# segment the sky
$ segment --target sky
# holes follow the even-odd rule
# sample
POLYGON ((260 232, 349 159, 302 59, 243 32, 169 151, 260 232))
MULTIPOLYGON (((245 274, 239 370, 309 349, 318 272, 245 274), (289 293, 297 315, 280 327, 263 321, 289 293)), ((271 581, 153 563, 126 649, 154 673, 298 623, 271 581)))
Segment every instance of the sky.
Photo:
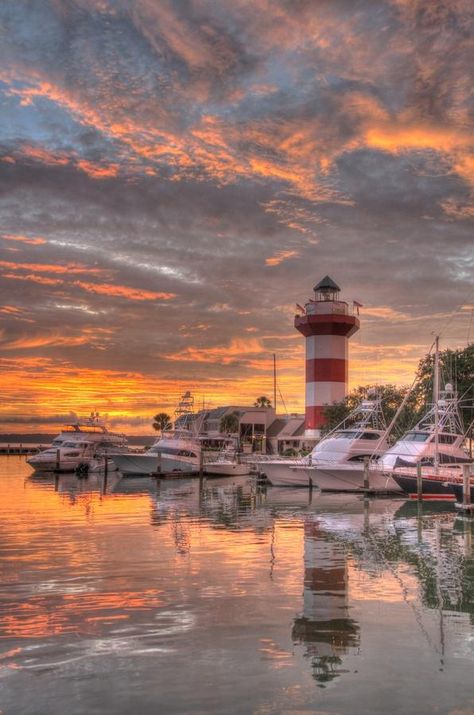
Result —
POLYGON ((199 405, 250 404, 261 394, 273 395, 273 353, 278 357, 278 412, 304 410, 304 339, 293 327, 295 305, 310 298, 313 286, 327 273, 342 287, 345 300, 361 302, 361 329, 350 341, 350 384, 411 383, 418 362, 439 332, 442 347, 462 347, 474 338, 473 304, 474 134, 472 85, 474 8, 470 0, 88 0, 8 0, 0 5, 0 431, 48 429, 72 415, 97 410, 129 433, 149 431, 150 417, 160 410, 172 413, 181 392, 192 390, 199 405))

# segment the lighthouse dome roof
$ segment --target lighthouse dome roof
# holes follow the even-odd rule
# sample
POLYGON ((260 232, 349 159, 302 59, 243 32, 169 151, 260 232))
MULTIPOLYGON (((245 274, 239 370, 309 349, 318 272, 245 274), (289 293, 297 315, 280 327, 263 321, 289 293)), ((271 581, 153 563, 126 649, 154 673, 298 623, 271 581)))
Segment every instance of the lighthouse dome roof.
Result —
POLYGON ((314 288, 315 292, 323 290, 339 291, 341 290, 339 286, 327 275, 322 279, 318 283, 314 288))

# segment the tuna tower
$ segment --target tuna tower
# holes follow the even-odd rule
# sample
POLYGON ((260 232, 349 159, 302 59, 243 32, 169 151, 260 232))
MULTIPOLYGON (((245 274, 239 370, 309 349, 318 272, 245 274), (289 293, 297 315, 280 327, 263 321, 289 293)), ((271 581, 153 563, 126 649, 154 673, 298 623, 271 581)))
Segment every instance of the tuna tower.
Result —
POLYGON ((348 340, 360 327, 359 318, 350 313, 348 303, 339 299, 340 288, 329 276, 325 276, 314 288, 314 298, 309 300, 301 310, 301 314, 295 315, 295 328, 306 337, 306 361, 305 436, 319 438, 321 426, 325 423, 323 409, 325 405, 343 400, 347 393, 348 371, 348 340))

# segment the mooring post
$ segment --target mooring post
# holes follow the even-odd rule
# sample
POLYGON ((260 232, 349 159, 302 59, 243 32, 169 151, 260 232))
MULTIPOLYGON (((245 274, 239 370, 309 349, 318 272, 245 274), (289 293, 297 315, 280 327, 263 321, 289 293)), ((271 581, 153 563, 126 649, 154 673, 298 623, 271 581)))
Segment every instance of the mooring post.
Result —
POLYGON ((309 480, 308 484, 310 492, 312 492, 313 486, 313 481, 310 475, 308 478, 309 480))
POLYGON ((463 464, 462 468, 463 472, 463 505, 465 508, 469 508, 471 504, 471 495, 470 472, 470 464, 463 464))
POLYGON ((108 458, 106 453, 104 456, 104 477, 107 478, 108 474, 108 458))
POLYGON ((57 449, 56 452, 56 472, 59 472, 60 468, 60 449, 57 449))
POLYGON ((369 473, 369 457, 365 455, 364 460, 364 488, 365 490, 369 490, 370 486, 369 473))
POLYGON ((202 480, 203 478, 203 450, 201 447, 199 458, 199 479, 202 480))
POLYGON ((422 478, 421 463, 419 460, 416 464, 416 472, 417 494, 417 499, 420 500, 422 499, 422 478))

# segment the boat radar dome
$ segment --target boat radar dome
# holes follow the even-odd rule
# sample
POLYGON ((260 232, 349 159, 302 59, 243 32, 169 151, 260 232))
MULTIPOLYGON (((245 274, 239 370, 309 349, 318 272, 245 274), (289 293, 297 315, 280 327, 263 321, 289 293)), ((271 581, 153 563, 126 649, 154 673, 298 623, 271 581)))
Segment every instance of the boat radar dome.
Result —
POLYGON ((341 290, 339 286, 327 275, 314 287, 314 291, 317 296, 319 300, 328 301, 337 300, 337 295, 341 290))
POLYGON ((453 392, 453 385, 451 383, 447 383, 445 386, 445 392, 453 392))

